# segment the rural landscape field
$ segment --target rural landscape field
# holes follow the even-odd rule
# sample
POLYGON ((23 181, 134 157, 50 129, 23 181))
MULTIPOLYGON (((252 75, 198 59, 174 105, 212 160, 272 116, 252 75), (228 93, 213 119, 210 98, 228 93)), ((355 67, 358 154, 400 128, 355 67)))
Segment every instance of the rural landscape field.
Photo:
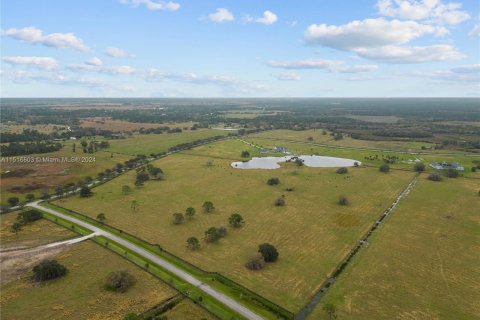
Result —
POLYGON ((477 1, 457 0, 274 1, 194 0, 8 1, 1 2, 0 105, 0 320, 60 319, 132 320, 480 320, 480 5, 477 1))

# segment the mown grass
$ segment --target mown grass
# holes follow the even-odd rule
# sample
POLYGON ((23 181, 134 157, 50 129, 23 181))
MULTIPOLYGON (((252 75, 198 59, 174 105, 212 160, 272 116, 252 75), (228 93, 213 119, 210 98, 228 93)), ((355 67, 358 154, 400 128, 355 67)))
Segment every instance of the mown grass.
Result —
MULTIPOLYGON (((364 248, 352 261, 328 292, 322 303, 332 302, 338 307, 338 319, 480 319, 480 274, 478 266, 480 265, 480 218, 478 214, 480 206, 479 184, 476 180, 462 179, 452 179, 439 182, 430 182, 423 175, 417 185, 408 197, 404 199, 383 226, 372 236, 368 247, 364 248)), ((311 315, 311 319, 326 319, 321 303, 311 315)))
POLYGON ((241 151, 249 147, 238 140, 229 140, 203 146, 156 161, 155 165, 161 167, 165 173, 165 181, 152 181, 139 188, 133 187, 134 172, 128 173, 106 184, 94 189, 95 195, 87 200, 75 197, 57 201, 60 206, 70 208, 94 217, 102 211, 107 216, 107 223, 136 235, 150 242, 155 243, 188 261, 207 270, 220 272, 292 311, 298 310, 310 297, 381 212, 386 208, 413 177, 413 173, 403 172, 380 173, 376 168, 352 168, 347 176, 336 174, 334 168, 322 169, 286 165, 277 170, 241 170, 231 168, 229 159, 239 159, 241 151), (217 244, 202 243, 202 249, 196 252, 186 249, 186 239, 191 236, 202 238, 205 230, 212 226, 228 225, 228 216, 235 212, 241 213, 247 222, 241 229, 230 229, 228 235, 217 244), (280 259, 259 272, 248 271, 244 266, 246 260, 256 252, 259 244, 266 242, 274 244, 280 252, 280 259), (178 226, 172 224, 172 213, 183 212, 190 205, 197 209, 197 216, 178 226), (211 214, 202 213, 201 206, 205 200, 213 201, 217 209, 211 214), (351 204, 343 208, 336 204, 339 194, 346 194, 351 204), (272 176, 280 177, 281 185, 274 187, 268 186, 265 181, 272 176), (286 195, 286 207, 276 207, 272 204, 281 195, 286 195), (122 185, 131 185, 134 190, 130 195, 122 195, 122 185), (133 199, 140 203, 139 210, 135 212, 130 209, 133 199), (295 188, 293 192, 285 192, 286 186, 295 188), (213 165, 208 166, 207 161, 213 159, 213 165))

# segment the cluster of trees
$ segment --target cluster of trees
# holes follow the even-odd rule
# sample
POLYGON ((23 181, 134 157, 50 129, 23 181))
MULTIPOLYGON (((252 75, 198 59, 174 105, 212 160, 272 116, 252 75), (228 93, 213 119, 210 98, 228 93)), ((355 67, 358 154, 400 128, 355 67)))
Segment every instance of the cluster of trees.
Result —
POLYGON ((249 158, 250 156, 250 155, 249 151, 247 151, 245 150, 241 152, 241 157, 244 158, 249 158))
POLYGON ((18 233, 22 228, 22 227, 26 225, 34 222, 43 218, 42 213, 36 210, 32 209, 30 210, 22 211, 18 213, 16 220, 12 225, 11 228, 11 232, 16 233, 18 233))
POLYGON ((37 281, 41 282, 50 280, 62 277, 66 275, 68 271, 66 267, 59 263, 55 260, 46 260, 33 267, 33 278, 37 281))
MULTIPOLYGON (((141 134, 161 134, 165 132, 166 133, 181 133, 182 131, 182 129, 178 127, 174 128, 171 128, 167 126, 160 126, 162 127, 152 128, 144 129, 146 128, 140 128, 138 132, 141 134)), ((198 126, 195 126, 195 129, 191 128, 193 129, 191 130, 196 130, 198 126)))
POLYGON ((160 168, 156 167, 151 164, 147 164, 147 165, 148 166, 137 169, 137 171, 135 183, 136 186, 141 186, 145 183, 143 182, 150 180, 150 179, 155 180, 163 180, 164 176, 163 170, 160 168))
POLYGON ((34 129, 30 129, 26 128, 28 129, 23 129, 22 133, 10 133, 6 132, 1 134, 0 137, 0 143, 19 142, 36 141, 40 141, 49 140, 51 135, 42 133, 34 129))
POLYGON ((258 254, 248 259, 247 264, 246 262, 246 267, 251 270, 258 270, 262 269, 265 265, 267 263, 273 262, 277 261, 279 254, 276 248, 272 245, 268 243, 264 243, 259 245, 258 254))
POLYGON ((44 142, 38 141, 40 142, 31 142, 21 143, 13 142, 8 144, 4 144, 0 145, 0 153, 5 157, 22 155, 37 154, 48 153, 57 151, 63 148, 61 143, 48 142, 44 142))
POLYGON ((387 163, 383 163, 385 164, 380 165, 379 170, 380 172, 384 173, 388 173, 390 171, 390 167, 387 163))
MULTIPOLYGON (((212 243, 216 242, 221 238, 225 237, 227 234, 227 229, 224 225, 219 227, 211 227, 206 230, 204 234, 204 240, 208 243, 212 243)), ((233 213, 228 219, 230 226, 234 228, 239 228, 243 226, 245 222, 242 216, 238 213, 233 213)), ((191 250, 196 250, 200 248, 200 242, 197 237, 192 236, 187 239, 187 247, 191 250)))
MULTIPOLYGON (((104 141, 98 142, 94 140, 86 141, 88 140, 84 139, 80 142, 81 148, 82 146, 83 153, 93 153, 101 149, 105 149, 109 147, 110 145, 108 141, 104 141)), ((72 151, 76 153, 76 145, 75 142, 72 146, 72 151)))

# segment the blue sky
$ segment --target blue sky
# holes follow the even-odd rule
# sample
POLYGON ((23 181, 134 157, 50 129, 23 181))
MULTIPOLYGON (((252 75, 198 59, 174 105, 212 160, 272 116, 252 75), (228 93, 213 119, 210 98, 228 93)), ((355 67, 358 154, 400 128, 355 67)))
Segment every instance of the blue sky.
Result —
POLYGON ((312 0, 308 1, 200 0, 161 1, 157 0, 49 0, 37 1, 3 0, 1 11, 1 97, 392 97, 480 96, 480 28, 479 1, 463 0, 312 0))

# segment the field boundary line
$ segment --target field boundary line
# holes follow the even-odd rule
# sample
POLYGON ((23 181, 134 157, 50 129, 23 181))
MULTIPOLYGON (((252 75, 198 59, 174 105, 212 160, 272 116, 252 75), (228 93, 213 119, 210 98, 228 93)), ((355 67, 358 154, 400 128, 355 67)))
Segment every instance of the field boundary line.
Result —
POLYGON ((367 231, 334 270, 328 278, 324 281, 319 290, 313 294, 309 301, 294 317, 295 320, 305 320, 312 311, 318 305, 330 286, 334 284, 335 281, 341 274, 351 261, 352 259, 367 242, 367 241, 380 224, 389 216, 398 205, 402 199, 409 195, 417 183, 420 173, 417 173, 407 186, 400 193, 393 202, 376 220, 367 231))

